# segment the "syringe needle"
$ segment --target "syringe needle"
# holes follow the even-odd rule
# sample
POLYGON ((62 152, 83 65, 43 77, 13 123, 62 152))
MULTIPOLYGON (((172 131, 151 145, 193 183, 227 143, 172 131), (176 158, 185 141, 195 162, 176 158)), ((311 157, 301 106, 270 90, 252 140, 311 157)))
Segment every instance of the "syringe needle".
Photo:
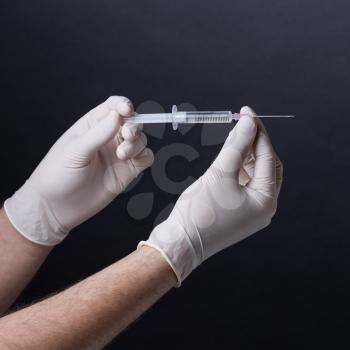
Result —
POLYGON ((259 116, 256 117, 260 118, 294 118, 294 116, 292 115, 263 115, 259 116))
POLYGON ((257 115, 243 114, 235 113, 235 117, 236 116, 239 118, 246 115, 253 117, 262 118, 293 118, 296 116, 292 115, 257 115))

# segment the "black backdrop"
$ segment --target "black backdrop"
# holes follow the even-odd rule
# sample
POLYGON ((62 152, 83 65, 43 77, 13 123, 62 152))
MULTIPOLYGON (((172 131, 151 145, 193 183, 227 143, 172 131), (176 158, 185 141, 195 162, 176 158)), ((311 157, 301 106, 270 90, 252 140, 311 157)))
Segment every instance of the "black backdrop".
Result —
MULTIPOLYGON (((50 146, 77 118, 110 95, 118 94, 130 97, 136 106, 147 100, 155 100, 168 111, 172 103, 188 102, 203 110, 227 109, 238 110, 241 105, 249 104, 262 113, 294 113, 296 120, 266 122, 276 149, 285 165, 285 180, 276 217, 268 228, 218 255, 201 266, 178 290, 174 290, 114 342, 109 348, 135 348, 172 349, 193 346, 205 349, 232 347, 238 349, 300 349, 307 348, 348 349, 350 239, 347 225, 348 199, 349 148, 347 144, 349 121, 348 105, 350 82, 350 3, 345 0, 308 0, 130 1, 67 1, 9 1, 1 1, 0 17, 1 41, 1 198, 5 198, 23 183, 50 146)), ((21 305, 60 289, 95 272, 132 251, 139 240, 148 236, 158 212, 177 197, 155 187, 148 170, 137 186, 121 196, 104 211, 74 231, 64 243, 55 249, 41 270, 19 300, 21 305), (126 205, 133 194, 154 191, 156 200, 149 218, 136 221, 127 214, 126 205)), ((172 180, 179 181, 189 176, 198 176, 214 158, 219 146, 202 147, 200 139, 201 127, 197 126, 185 134, 175 133, 168 127, 162 140, 149 136, 149 144, 156 151, 166 144, 177 142, 190 144, 201 156, 190 163, 178 156, 170 160, 167 169, 172 180)))

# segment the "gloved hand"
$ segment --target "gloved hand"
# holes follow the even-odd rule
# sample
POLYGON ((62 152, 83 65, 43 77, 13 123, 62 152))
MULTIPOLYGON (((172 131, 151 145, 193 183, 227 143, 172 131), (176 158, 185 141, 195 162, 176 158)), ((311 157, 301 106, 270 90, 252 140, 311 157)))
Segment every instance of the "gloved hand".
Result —
POLYGON ((130 115, 133 111, 132 103, 125 97, 113 96, 89 112, 75 123, 69 130, 65 132, 53 146, 24 185, 10 198, 6 200, 4 207, 11 222, 20 233, 28 239, 41 245, 56 245, 64 239, 70 230, 94 215, 106 206, 141 172, 153 163, 153 152, 146 147, 146 137, 136 125, 124 124, 121 117, 130 115))
MULTIPOLYGON (((229 135, 222 149, 216 159, 207 171, 180 196, 168 219, 155 228, 147 241, 140 242, 138 246, 147 245, 153 247, 159 251, 172 267, 178 279, 178 285, 202 262, 221 250, 232 245, 267 226, 276 210, 278 194, 280 190, 282 179, 282 165, 275 154, 267 134, 260 121, 249 116, 244 116, 239 121, 229 135)), ((247 107, 243 107, 240 113, 253 115, 253 111, 247 107)))

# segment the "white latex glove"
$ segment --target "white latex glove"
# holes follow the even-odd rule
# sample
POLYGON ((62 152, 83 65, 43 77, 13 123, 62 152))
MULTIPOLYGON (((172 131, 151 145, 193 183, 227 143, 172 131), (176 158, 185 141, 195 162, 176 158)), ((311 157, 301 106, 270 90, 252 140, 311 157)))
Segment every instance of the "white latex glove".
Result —
MULTIPOLYGON (((169 218, 154 229, 147 241, 140 242, 139 246, 147 245, 158 249, 174 270, 178 280, 178 285, 202 262, 219 251, 243 239, 267 226, 276 210, 278 194, 281 186, 282 178, 282 165, 275 154, 267 134, 260 121, 255 118, 244 116, 236 125, 229 135, 221 151, 206 173, 188 188, 184 192, 179 198, 169 218)), ((241 113, 250 115, 254 113, 250 108, 243 107, 241 113)))
POLYGON ((70 230, 94 215, 109 204, 137 175, 153 163, 153 152, 146 147, 146 136, 141 132, 139 127, 126 124, 122 126, 122 116, 129 116, 133 111, 132 104, 126 97, 113 96, 89 112, 75 123, 69 130, 65 132, 53 146, 24 185, 10 198, 6 200, 4 207, 11 222, 21 234, 31 241, 44 245, 56 245, 64 239, 70 230))

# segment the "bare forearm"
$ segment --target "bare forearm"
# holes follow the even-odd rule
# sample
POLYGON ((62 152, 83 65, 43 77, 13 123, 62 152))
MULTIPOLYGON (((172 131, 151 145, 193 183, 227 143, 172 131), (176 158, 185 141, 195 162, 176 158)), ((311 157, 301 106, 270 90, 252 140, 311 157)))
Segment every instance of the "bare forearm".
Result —
POLYGON ((117 335, 170 289, 175 285, 176 279, 170 267, 155 249, 147 247, 142 247, 122 260, 59 294, 27 308, 2 318, 0 322, 0 346, 15 345, 22 346, 27 349, 100 349, 117 335))
POLYGON ((33 243, 22 236, 12 225, 6 215, 4 209, 0 209, 0 214, 0 316, 8 309, 35 274, 51 250, 53 248, 43 246, 33 243))

